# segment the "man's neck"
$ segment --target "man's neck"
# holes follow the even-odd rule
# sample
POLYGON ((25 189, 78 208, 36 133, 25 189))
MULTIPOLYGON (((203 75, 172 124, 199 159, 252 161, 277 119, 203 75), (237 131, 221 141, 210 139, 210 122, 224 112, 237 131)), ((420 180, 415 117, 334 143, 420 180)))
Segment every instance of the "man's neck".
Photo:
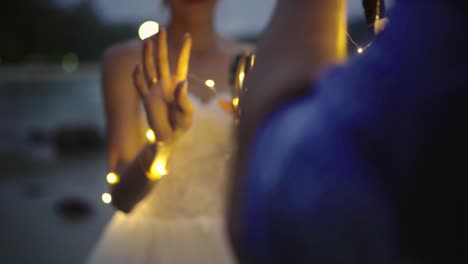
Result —
POLYGON ((285 0, 279 0, 274 16, 269 26, 272 30, 267 30, 258 45, 258 49, 269 50, 277 49, 283 56, 284 62, 292 64, 291 71, 309 80, 316 73, 320 72, 324 65, 334 62, 342 62, 346 57, 346 4, 344 0, 334 0, 320 1, 300 0, 292 2, 285 0), (289 41, 284 41, 280 39, 286 39, 289 41))

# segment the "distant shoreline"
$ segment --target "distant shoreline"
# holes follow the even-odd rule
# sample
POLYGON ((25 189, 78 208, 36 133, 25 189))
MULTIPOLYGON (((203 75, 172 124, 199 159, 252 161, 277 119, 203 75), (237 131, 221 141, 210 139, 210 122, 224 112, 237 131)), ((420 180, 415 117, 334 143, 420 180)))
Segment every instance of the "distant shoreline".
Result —
POLYGON ((81 63, 75 71, 69 73, 64 70, 61 64, 36 64, 10 65, 0 64, 0 83, 11 82, 37 82, 60 81, 70 81, 81 80, 98 81, 100 77, 99 70, 99 63, 81 63))

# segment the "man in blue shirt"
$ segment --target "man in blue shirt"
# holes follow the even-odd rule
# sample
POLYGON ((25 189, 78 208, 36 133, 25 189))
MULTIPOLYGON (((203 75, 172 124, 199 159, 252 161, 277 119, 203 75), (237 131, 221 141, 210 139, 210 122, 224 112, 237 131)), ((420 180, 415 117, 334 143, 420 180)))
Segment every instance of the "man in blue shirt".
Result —
POLYGON ((280 0, 268 30, 259 44, 256 66, 246 84, 248 92, 242 99, 243 114, 239 132, 240 147, 230 206, 229 224, 231 237, 237 253, 243 262, 260 263, 468 263, 467 207, 468 203, 465 178, 468 174, 468 103, 468 67, 467 3, 456 0, 400 0, 390 16, 390 24, 363 55, 353 58, 344 65, 323 72, 323 67, 343 58, 342 43, 344 12, 344 1, 338 0, 280 0))

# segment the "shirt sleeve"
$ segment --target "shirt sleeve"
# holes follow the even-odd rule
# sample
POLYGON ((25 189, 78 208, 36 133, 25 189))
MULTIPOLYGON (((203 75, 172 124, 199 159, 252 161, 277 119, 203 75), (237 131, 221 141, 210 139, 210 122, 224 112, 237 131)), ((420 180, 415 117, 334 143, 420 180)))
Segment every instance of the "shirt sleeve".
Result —
POLYGON ((385 205, 378 195, 378 187, 372 179, 372 168, 361 159, 361 153, 335 116, 329 110, 327 95, 321 94, 321 90, 329 89, 334 82, 324 82, 315 87, 317 92, 304 98, 287 103, 270 116, 259 131, 251 150, 246 185, 246 202, 244 216, 245 235, 247 244, 254 263, 392 263, 391 232, 385 205))

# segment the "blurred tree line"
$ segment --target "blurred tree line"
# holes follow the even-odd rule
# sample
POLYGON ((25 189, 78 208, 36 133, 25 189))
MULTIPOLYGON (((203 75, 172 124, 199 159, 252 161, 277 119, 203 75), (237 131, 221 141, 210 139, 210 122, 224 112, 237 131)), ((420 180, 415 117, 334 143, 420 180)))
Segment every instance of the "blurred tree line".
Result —
MULTIPOLYGON (((47 0, 2 0, 8 2, 0 4, 0 58, 2 64, 35 62, 44 63, 60 63, 64 55, 71 52, 77 54, 81 61, 97 61, 105 49, 115 42, 136 37, 138 26, 126 24, 110 24, 103 22, 95 12, 90 0, 82 1, 74 7, 65 9, 58 7, 47 0)), ((349 23, 349 34, 361 44, 368 36, 367 28, 363 20, 349 23)), ((240 40, 254 43, 259 35, 241 36, 240 40)), ((350 44, 350 54, 355 53, 356 48, 350 44)))
MULTIPOLYGON (((348 33, 352 38, 359 46, 364 47, 372 40, 372 35, 369 31, 364 19, 357 19, 359 20, 350 21, 348 24, 348 33)), ((254 44, 258 40, 259 34, 249 35, 240 36, 238 39, 244 42, 248 42, 254 44)), ((348 52, 350 56, 355 55, 357 51, 357 47, 348 39, 348 52)))
POLYGON ((124 24, 106 24, 97 16, 90 1, 82 1, 74 7, 65 9, 58 7, 47 0, 20 0, 12 1, 8 0, 0 5, 0 55, 2 63, 14 63, 37 62, 53 63, 60 62, 65 54, 72 52, 77 54, 81 61, 95 61, 99 59, 103 51, 113 43, 135 37, 137 33, 137 26, 124 24))

